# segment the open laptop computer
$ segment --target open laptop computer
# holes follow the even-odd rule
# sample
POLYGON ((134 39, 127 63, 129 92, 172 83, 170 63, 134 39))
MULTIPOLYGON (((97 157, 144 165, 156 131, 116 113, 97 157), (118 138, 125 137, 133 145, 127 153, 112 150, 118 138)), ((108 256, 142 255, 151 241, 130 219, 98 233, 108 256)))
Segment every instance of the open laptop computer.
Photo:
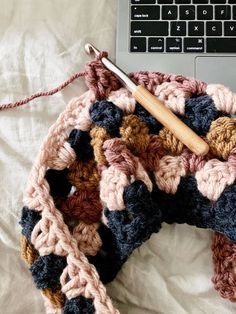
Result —
POLYGON ((218 83, 226 85, 236 92, 236 0, 119 0, 118 13, 117 47, 116 60, 117 65, 127 72, 142 70, 149 70, 170 73, 180 74, 197 78, 208 83, 218 83))

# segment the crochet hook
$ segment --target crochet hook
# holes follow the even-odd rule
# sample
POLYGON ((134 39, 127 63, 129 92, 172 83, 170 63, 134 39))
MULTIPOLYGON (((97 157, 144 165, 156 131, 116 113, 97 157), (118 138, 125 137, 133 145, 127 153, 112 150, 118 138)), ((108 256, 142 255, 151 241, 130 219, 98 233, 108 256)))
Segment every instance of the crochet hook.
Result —
MULTIPOLYGON (((132 94, 133 97, 152 115, 163 125, 167 128, 185 145, 195 154, 201 156, 205 155, 209 152, 209 147, 207 143, 191 129, 185 124, 171 111, 167 108, 163 102, 159 100, 156 96, 152 95, 146 88, 140 85, 136 85, 128 76, 128 75, 115 65, 112 61, 105 57, 102 57, 101 61, 107 69, 111 71, 132 94)), ((89 43, 85 44, 85 51, 90 55, 94 55, 98 56, 100 52, 96 47, 89 43)))

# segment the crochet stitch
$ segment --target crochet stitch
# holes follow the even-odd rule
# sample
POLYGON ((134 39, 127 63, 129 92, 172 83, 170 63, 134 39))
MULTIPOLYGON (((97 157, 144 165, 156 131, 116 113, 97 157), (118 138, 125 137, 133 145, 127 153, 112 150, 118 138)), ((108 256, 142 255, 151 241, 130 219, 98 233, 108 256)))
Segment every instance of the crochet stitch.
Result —
POLYGON ((101 63, 98 58, 86 65, 85 78, 90 91, 72 100, 53 126, 43 144, 31 172, 20 223, 22 227, 21 254, 29 266, 37 288, 41 290, 44 299, 47 313, 58 313, 72 314, 79 313, 118 314, 106 292, 104 284, 112 281, 133 251, 161 229, 162 223, 186 223, 201 228, 208 228, 215 231, 212 247, 214 268, 215 273, 213 279, 215 287, 223 297, 236 301, 236 278, 235 274, 236 248, 236 226, 234 222, 236 213, 236 119, 231 116, 236 113, 236 95, 222 85, 212 85, 178 75, 167 75, 156 72, 145 72, 131 73, 130 77, 150 91, 159 98, 191 128, 206 140, 210 147, 210 152, 204 157, 195 156, 167 129, 138 104, 131 95, 101 63))

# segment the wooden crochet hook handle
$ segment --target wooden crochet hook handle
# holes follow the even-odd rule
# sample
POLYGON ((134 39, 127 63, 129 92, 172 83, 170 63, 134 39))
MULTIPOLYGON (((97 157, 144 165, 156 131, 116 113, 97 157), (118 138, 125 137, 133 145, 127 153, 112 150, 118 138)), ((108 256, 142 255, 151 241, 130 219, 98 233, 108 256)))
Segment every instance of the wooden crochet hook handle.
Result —
MULTIPOLYGON (((162 101, 158 100, 158 98, 150 93, 148 90, 141 86, 137 86, 125 73, 110 60, 106 57, 102 57, 101 61, 105 66, 108 69, 115 74, 118 79, 126 86, 129 91, 131 91, 134 98, 152 115, 163 125, 167 128, 185 145, 196 155, 202 156, 207 154, 209 150, 208 144, 191 129, 185 124, 171 111, 166 107, 162 101)), ((94 54, 98 56, 100 52, 98 49, 91 44, 85 44, 85 51, 89 54, 94 54)))
POLYGON ((171 111, 166 107, 163 102, 149 92, 148 90, 141 86, 137 86, 135 90, 132 93, 133 97, 151 114, 162 124, 167 128, 184 144, 191 150, 194 154, 202 156, 208 153, 209 149, 208 144, 191 129, 185 124, 171 111))

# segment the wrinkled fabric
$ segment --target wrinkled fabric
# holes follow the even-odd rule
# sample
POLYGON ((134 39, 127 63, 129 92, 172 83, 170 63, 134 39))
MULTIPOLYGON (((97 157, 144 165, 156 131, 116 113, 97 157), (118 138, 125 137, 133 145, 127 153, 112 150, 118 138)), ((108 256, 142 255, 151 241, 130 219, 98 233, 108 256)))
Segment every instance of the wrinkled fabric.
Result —
MULTIPOLYGON (((115 44, 117 0, 70 0, 33 1, 1 0, 0 21, 0 102, 4 103, 21 99, 39 90, 47 90, 55 87, 72 74, 83 69, 84 63, 90 59, 84 52, 84 43, 89 41, 102 50, 107 50, 111 59, 115 58, 115 44)), ((210 279, 213 273, 210 247, 212 232, 185 225, 164 225, 162 230, 134 252, 117 277, 108 287, 108 292, 122 314, 156 314, 223 313, 228 314, 235 313, 236 306, 220 297, 214 289, 210 279)), ((72 97, 78 96, 86 90, 83 80, 78 79, 65 90, 51 97, 38 99, 21 108, 0 112, 0 263, 0 313, 11 314, 44 314, 43 301, 39 292, 35 287, 30 273, 25 264, 19 257, 20 211, 23 206, 22 198, 26 185, 28 175, 41 143, 49 128, 72 97)))

